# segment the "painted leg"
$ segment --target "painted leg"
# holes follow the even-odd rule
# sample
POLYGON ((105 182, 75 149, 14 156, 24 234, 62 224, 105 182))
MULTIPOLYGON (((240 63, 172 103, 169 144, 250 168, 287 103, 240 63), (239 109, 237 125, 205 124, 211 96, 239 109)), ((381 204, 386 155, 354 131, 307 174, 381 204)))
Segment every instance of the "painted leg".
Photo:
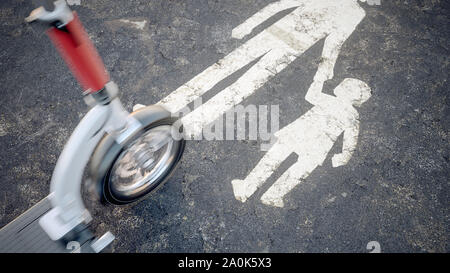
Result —
POLYGON ((287 158, 291 151, 289 151, 287 146, 276 143, 264 156, 258 163, 255 167, 244 180, 234 180, 230 183, 232 183, 233 191, 236 199, 244 203, 272 174, 285 159, 287 158))
POLYGON ((240 103, 262 86, 273 76, 278 73, 296 58, 295 52, 291 49, 285 46, 285 48, 281 48, 273 49, 265 55, 239 79, 234 83, 219 93, 189 114, 181 119, 187 135, 196 135, 200 134, 203 128, 218 118, 231 108, 240 103))
POLYGON ((283 173, 271 187, 262 195, 261 200, 263 204, 279 207, 284 207, 283 197, 293 189, 297 185, 301 183, 318 165, 301 162, 302 163, 296 163, 290 167, 287 171, 283 173))
POLYGON ((172 112, 177 112, 188 104, 204 94, 219 82, 237 71, 241 68, 269 51, 270 49, 279 47, 281 42, 272 36, 263 32, 245 43, 216 63, 212 65, 170 94, 158 103, 167 109, 172 112))

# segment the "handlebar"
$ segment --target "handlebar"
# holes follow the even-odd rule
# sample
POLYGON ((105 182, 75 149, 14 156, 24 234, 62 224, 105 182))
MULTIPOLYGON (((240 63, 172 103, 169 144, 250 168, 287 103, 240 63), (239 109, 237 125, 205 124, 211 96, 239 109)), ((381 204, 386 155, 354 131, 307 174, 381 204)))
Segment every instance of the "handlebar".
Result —
POLYGON ((44 7, 37 8, 26 19, 27 23, 36 20, 48 22, 56 26, 51 28, 46 32, 64 60, 80 84, 87 93, 94 93, 104 88, 105 84, 109 81, 109 76, 99 55, 83 26, 76 13, 71 11, 64 0, 59 0, 54 2, 55 8, 52 12, 46 11, 44 7))

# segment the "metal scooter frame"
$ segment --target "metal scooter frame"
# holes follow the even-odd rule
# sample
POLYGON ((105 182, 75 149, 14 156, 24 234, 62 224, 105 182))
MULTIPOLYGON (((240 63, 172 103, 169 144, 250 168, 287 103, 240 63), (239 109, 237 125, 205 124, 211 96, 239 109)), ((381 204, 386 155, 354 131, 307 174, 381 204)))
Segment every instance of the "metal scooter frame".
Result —
MULTIPOLYGON (((96 91, 91 88, 85 92, 86 100, 93 107, 85 116, 76 128, 66 144, 58 160, 51 179, 50 194, 47 198, 50 200, 52 208, 39 219, 39 224, 52 240, 60 240, 67 241, 67 237, 78 230, 82 230, 92 219, 90 214, 85 207, 81 195, 82 176, 86 166, 94 151, 105 135, 113 136, 116 143, 120 145, 124 144, 136 136, 137 132, 143 130, 156 116, 167 116, 171 114, 157 106, 149 107, 147 113, 151 116, 144 120, 140 120, 125 110, 117 96, 118 87, 110 80, 100 90, 96 91)), ((42 7, 35 10, 26 19, 27 23, 36 20, 53 23, 58 28, 69 25, 76 16, 69 8, 64 0, 59 0, 54 2, 55 9, 51 12, 47 11, 42 7)), ((91 241, 91 248, 97 253, 114 240, 114 236, 108 232, 98 239, 91 241)), ((87 77, 95 88, 99 88, 99 83, 103 85, 106 77, 100 75, 97 79, 87 74, 81 75, 72 69, 83 86, 83 76, 87 77)), ((79 36, 83 32, 81 24, 73 28, 79 36)), ((102 74, 101 69, 93 70, 86 68, 94 74, 102 74)), ((88 52, 92 50, 88 47, 86 56, 94 56, 88 52)), ((73 39, 84 39, 82 35, 73 39)))
MULTIPOLYGON (((82 175, 92 153, 99 142, 105 133, 111 134, 116 136, 116 142, 123 143, 127 138, 142 128, 142 124, 125 110, 118 98, 113 98, 109 104, 97 104, 89 111, 76 128, 71 136, 58 160, 52 176, 50 189, 51 193, 49 197, 52 203, 53 209, 40 219, 39 223, 52 240, 58 240, 81 223, 87 224, 91 219, 90 215, 83 203, 81 196, 82 175)), ((117 88, 112 81, 105 86, 108 93, 117 93, 117 88)))

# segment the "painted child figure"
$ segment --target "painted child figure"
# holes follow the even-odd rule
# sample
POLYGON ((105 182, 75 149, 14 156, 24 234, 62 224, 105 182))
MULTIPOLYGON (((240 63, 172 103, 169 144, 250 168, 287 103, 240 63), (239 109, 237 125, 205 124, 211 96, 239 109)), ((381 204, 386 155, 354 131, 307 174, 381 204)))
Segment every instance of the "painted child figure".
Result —
POLYGON ((295 121, 275 133, 277 139, 275 143, 244 180, 233 180, 232 184, 235 197, 240 201, 245 202, 272 174, 285 159, 294 151, 298 156, 298 160, 262 195, 261 200, 264 204, 280 207, 284 207, 283 197, 306 178, 315 168, 322 165, 338 137, 344 132, 343 146, 342 153, 336 154, 332 157, 332 166, 336 167, 347 164, 356 147, 359 129, 359 115, 354 106, 358 107, 371 97, 371 91, 367 84, 359 80, 348 78, 342 81, 334 90, 336 97, 322 93, 323 82, 327 79, 322 77, 319 72, 304 98, 315 106, 295 121))

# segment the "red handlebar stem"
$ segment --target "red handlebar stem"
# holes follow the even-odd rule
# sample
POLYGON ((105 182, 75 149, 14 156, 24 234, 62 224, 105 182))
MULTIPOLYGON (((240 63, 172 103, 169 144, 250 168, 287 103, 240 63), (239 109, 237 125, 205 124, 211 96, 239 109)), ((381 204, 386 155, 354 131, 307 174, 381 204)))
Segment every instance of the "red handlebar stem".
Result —
POLYGON ((82 87, 90 93, 94 93, 102 89, 109 80, 109 76, 99 55, 92 42, 89 38, 78 17, 75 11, 73 14, 73 19, 65 25, 65 30, 53 27, 47 31, 47 33, 70 69, 82 87))

